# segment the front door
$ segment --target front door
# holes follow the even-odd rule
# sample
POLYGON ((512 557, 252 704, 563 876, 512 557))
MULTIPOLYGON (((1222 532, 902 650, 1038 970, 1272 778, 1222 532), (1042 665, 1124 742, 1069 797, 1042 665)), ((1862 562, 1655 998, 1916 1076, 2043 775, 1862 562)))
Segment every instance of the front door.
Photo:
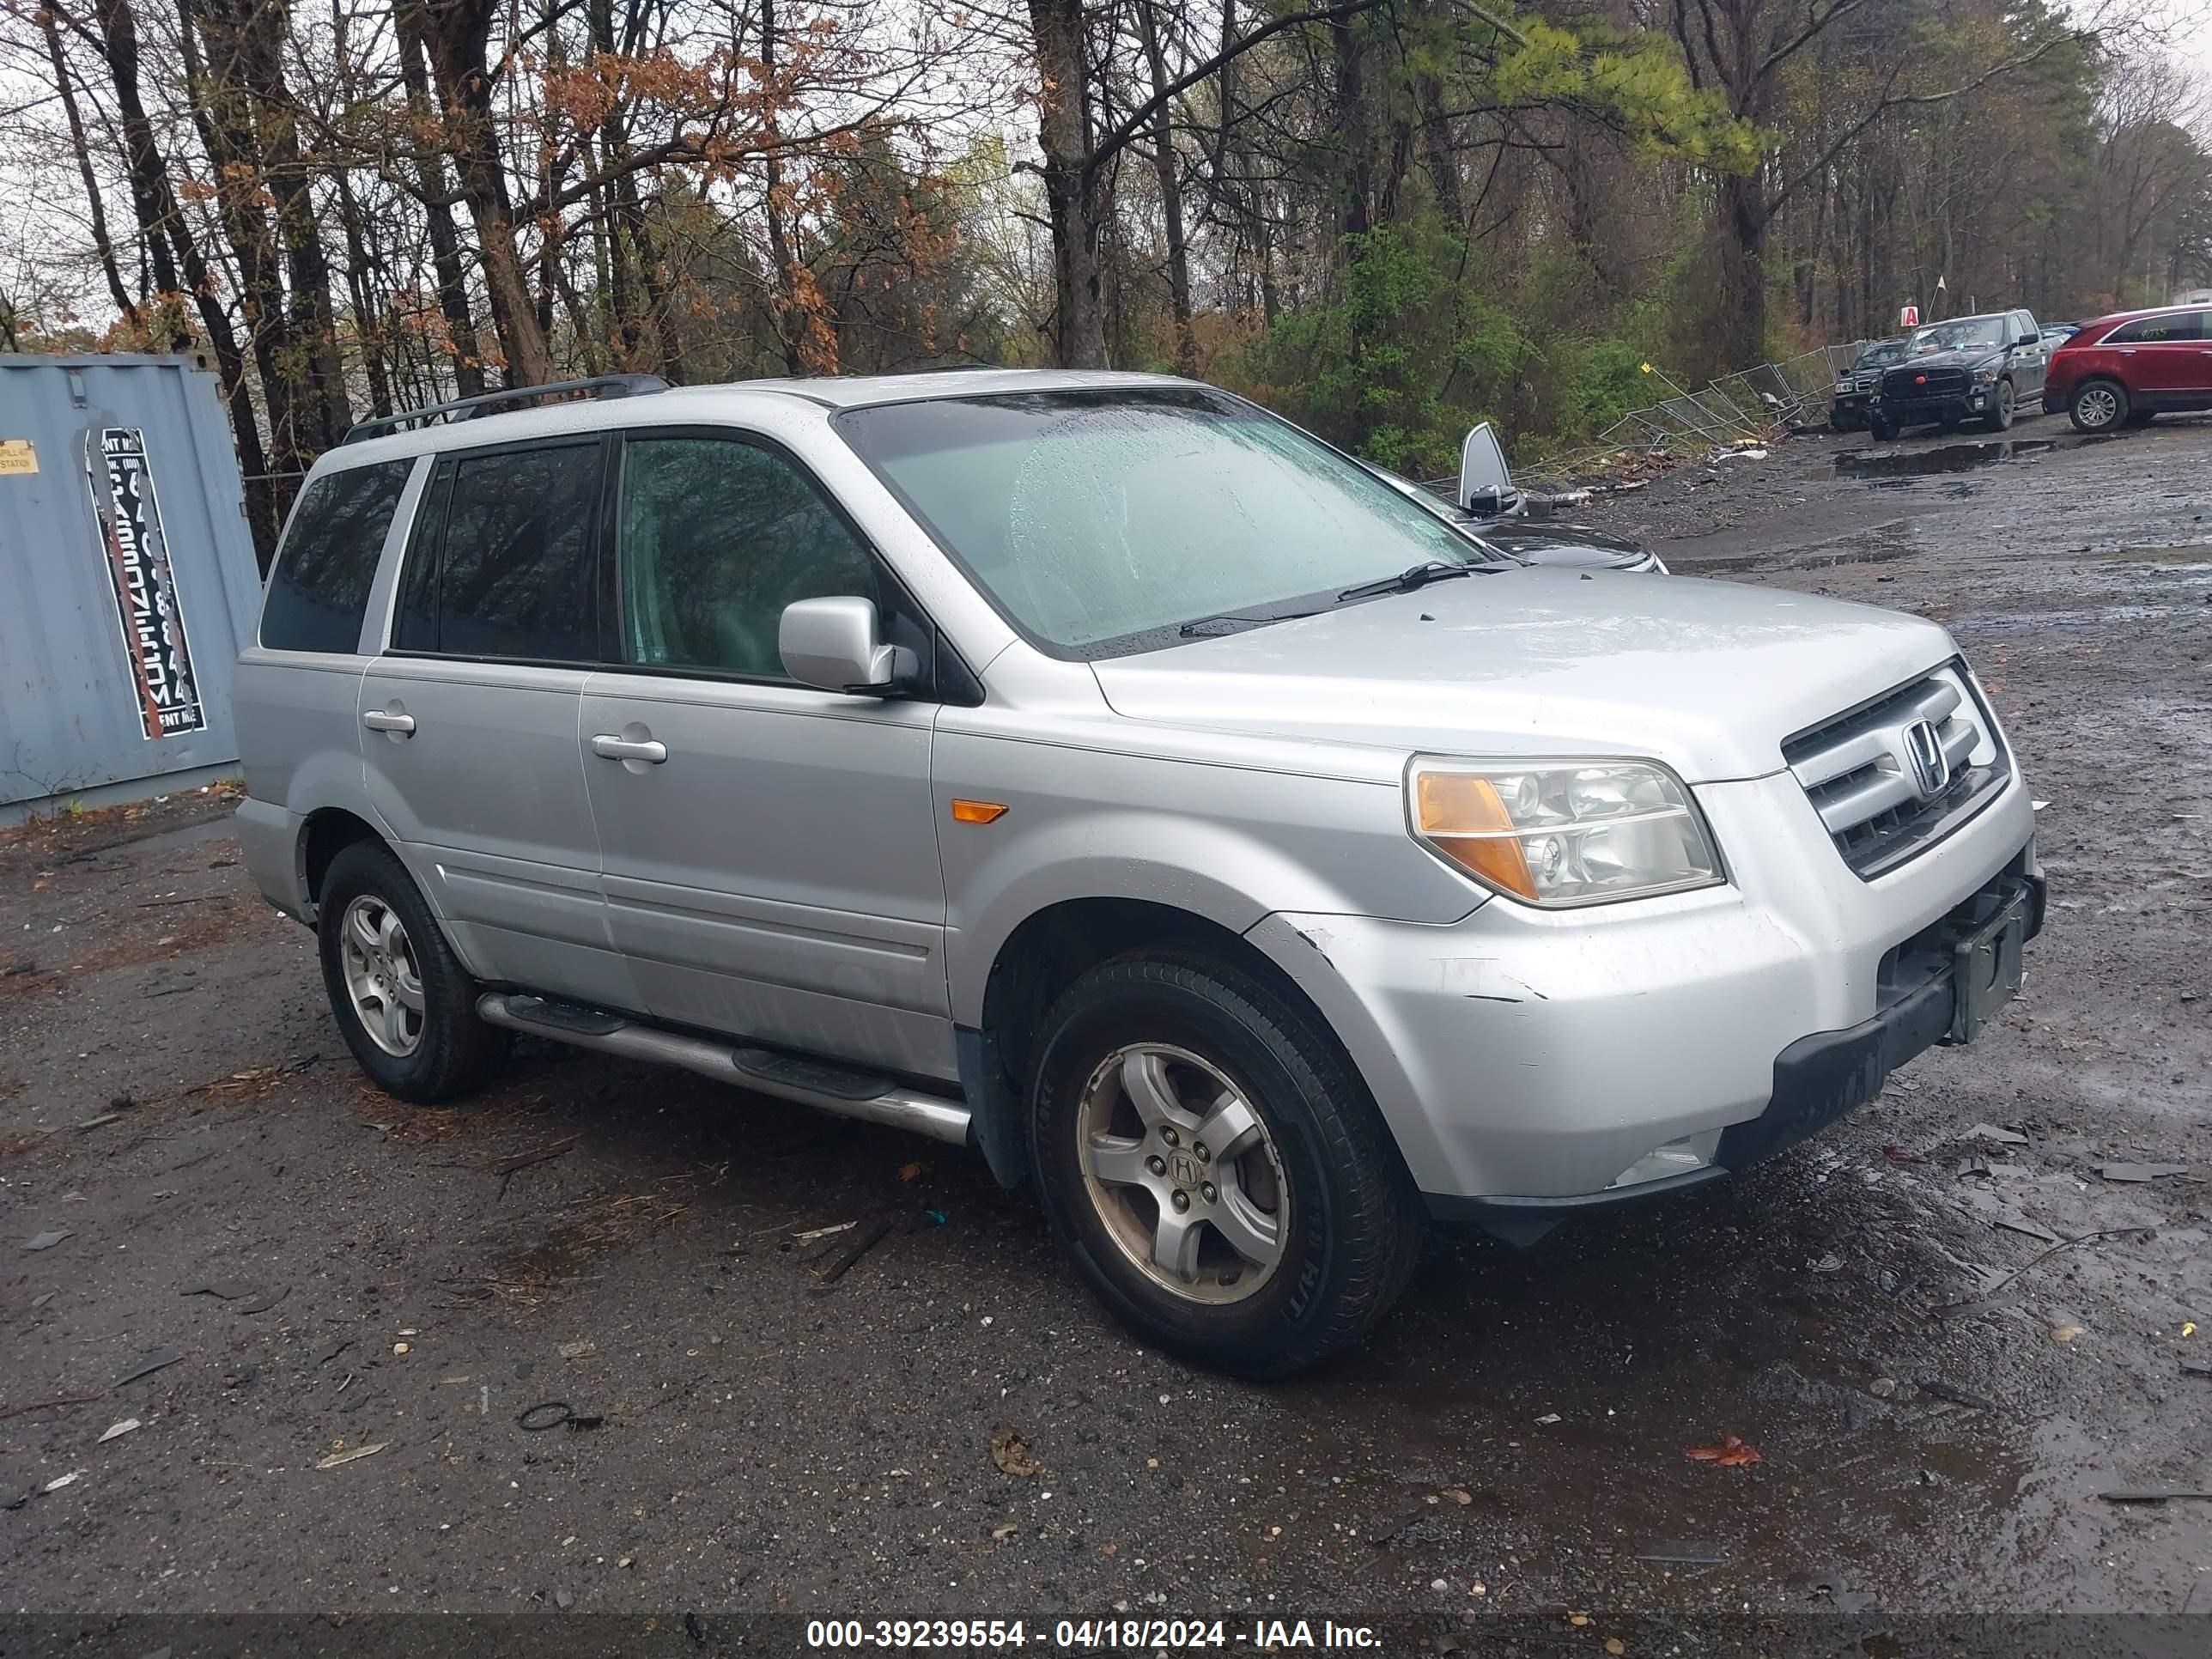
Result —
POLYGON ((782 608, 802 598, 851 594, 885 601, 874 556, 796 461, 781 450, 724 430, 630 431, 619 447, 617 665, 593 676, 584 690, 580 747, 599 831, 610 926, 651 1014, 670 1021, 938 1079, 955 1075, 944 948, 945 906, 929 782, 934 705, 821 692, 785 675, 776 642, 782 608))
POLYGON ((598 533, 605 444, 597 437, 456 453, 440 460, 411 541, 389 647, 368 667, 358 708, 367 788, 385 830, 444 921, 455 949, 479 975, 598 1003, 635 1004, 625 967, 610 947, 597 867, 599 845, 576 739, 581 692, 598 653, 598 533))

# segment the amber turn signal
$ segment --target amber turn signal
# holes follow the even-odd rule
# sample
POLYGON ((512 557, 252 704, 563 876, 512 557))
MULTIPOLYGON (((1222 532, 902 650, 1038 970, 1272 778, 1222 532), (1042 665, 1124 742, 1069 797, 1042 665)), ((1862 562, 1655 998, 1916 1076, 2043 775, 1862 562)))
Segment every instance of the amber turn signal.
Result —
POLYGON ((1416 775, 1416 804, 1419 831, 1440 852, 1490 884, 1533 900, 1539 896, 1511 818, 1491 780, 1468 772, 1422 772, 1416 775))
POLYGON ((989 824, 1003 816, 1009 809, 1006 804, 954 797, 951 803, 951 815, 956 822, 977 824, 989 824))

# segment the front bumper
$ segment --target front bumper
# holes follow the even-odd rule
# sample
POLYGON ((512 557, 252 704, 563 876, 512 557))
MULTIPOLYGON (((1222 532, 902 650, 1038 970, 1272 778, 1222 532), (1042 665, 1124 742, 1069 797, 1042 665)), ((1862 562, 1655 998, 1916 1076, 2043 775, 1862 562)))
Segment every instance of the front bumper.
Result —
POLYGON ((1907 401, 1884 398, 1874 401, 1873 414, 1899 428, 1946 422, 1957 422, 1984 416, 1992 410, 1990 391, 1978 388, 1960 394, 1937 398, 1907 401))
POLYGON ((2030 802, 2017 775, 1985 810, 1923 854, 1869 882, 1846 868, 1795 780, 1782 775, 1697 788, 1729 865, 1729 885, 1581 911, 1543 912, 1495 898, 1449 927, 1279 912, 1249 935, 1307 991, 1352 1054, 1431 1207, 1444 1216, 1546 1219, 1692 1186, 1767 1157, 1873 1097, 1889 1072, 1944 1036, 1948 979, 1909 971, 1974 896, 2007 878, 2039 896, 2030 802))

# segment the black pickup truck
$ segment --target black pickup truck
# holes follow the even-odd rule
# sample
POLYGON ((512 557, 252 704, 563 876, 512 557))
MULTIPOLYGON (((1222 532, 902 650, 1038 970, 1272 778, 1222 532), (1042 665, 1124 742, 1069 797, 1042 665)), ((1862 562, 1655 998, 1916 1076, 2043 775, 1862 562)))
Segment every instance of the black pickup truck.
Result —
POLYGON ((2039 412, 2050 350, 2033 315, 2024 309, 1948 319, 1919 328, 1908 337, 1903 357, 1884 371, 1869 410, 1869 428, 1875 439, 1887 441, 1908 427, 1938 423, 1947 430, 1973 419, 1994 432, 2008 429, 2018 412, 2039 412))

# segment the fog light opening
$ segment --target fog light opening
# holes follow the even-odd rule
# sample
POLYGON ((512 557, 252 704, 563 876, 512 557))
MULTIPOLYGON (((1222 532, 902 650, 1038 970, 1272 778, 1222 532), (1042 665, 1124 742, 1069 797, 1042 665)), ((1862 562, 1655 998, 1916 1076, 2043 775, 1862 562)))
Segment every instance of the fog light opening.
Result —
POLYGON ((1709 1166, 1712 1152, 1717 1148, 1717 1135, 1711 1133, 1682 1138, 1663 1144, 1631 1165, 1610 1183, 1607 1190, 1618 1189, 1695 1171, 1709 1166))

